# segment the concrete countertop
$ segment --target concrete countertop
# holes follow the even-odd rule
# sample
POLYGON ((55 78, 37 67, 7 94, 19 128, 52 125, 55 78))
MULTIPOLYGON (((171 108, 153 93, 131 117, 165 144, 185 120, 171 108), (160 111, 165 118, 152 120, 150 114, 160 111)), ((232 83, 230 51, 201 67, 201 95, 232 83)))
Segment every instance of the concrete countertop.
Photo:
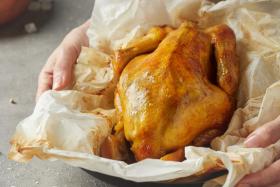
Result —
MULTIPOLYGON (((136 184, 115 179, 98 174, 90 174, 79 168, 72 167, 61 162, 52 162, 33 159, 29 164, 23 164, 14 162, 7 159, 6 155, 9 149, 9 141, 15 130, 17 123, 32 113, 33 108, 35 104, 35 96, 38 74, 48 57, 53 50, 70 30, 87 20, 90 16, 94 2, 94 0, 84 0, 80 1, 72 0, 56 0, 53 11, 32 13, 28 12, 15 22, 4 27, 0 27, 0 123, 0 187, 31 187, 35 186, 50 187, 80 187, 98 186, 102 187, 121 186, 164 186, 166 185, 136 184), (31 34, 26 34, 23 29, 23 24, 34 21, 38 27, 38 32, 31 34), (18 103, 13 105, 8 101, 12 98, 18 103)), ((182 185, 186 187, 191 185, 182 185)))

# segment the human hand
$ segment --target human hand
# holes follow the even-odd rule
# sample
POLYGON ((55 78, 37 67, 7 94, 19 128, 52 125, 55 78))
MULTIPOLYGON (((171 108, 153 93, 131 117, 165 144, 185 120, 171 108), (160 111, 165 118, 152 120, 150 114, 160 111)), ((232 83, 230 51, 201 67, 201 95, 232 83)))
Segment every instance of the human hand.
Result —
MULTIPOLYGON (((278 160, 263 170, 246 176, 238 183, 237 187, 267 187, 271 186, 276 187, 280 187, 280 160, 278 160)), ((267 123, 253 132, 253 133, 249 135, 245 142, 245 146, 248 147, 266 147, 276 142, 280 139, 280 115, 279 117, 272 121, 267 123)))
POLYGON ((75 63, 81 50, 81 46, 88 46, 89 42, 87 37, 86 32, 90 24, 89 20, 82 25, 74 29, 69 33, 66 36, 61 43, 53 52, 49 57, 46 63, 42 69, 39 76, 36 98, 37 101, 42 93, 46 91, 51 89, 55 90, 59 90, 67 88, 71 84, 72 78, 72 74, 73 66, 75 63))

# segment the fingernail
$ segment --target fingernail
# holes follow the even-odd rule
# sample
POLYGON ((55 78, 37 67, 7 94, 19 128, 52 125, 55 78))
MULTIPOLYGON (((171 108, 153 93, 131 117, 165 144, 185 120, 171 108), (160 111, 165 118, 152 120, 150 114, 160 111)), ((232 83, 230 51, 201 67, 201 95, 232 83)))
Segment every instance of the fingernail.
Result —
POLYGON ((240 184, 235 187, 251 187, 251 185, 249 184, 240 184))
POLYGON ((257 140, 257 136, 255 135, 251 135, 253 136, 250 136, 246 139, 244 143, 246 147, 254 147, 258 146, 257 140))
POLYGON ((53 90, 57 90, 60 86, 62 82, 62 77, 60 76, 56 76, 54 79, 53 86, 53 90))

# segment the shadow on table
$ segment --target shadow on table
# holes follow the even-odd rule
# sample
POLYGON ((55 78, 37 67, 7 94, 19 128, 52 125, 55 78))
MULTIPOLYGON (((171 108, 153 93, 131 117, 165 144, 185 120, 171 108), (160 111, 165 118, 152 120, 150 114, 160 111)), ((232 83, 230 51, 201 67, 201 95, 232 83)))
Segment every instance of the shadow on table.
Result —
MULTIPOLYGON (((82 169, 92 176, 100 180, 115 186, 122 187, 132 187, 130 186, 137 187, 184 187, 202 187, 203 183, 198 181, 199 182, 195 182, 186 184, 174 184, 156 183, 137 183, 119 178, 106 175, 95 172, 90 171, 82 169)), ((206 181, 219 176, 226 173, 223 171, 215 173, 215 174, 205 178, 203 178, 203 181, 206 181)), ((200 179, 202 179, 201 177, 200 179)))
POLYGON ((4 25, 0 25, 0 38, 17 37, 17 36, 26 35, 27 33, 24 26, 29 23, 35 23, 37 30, 38 30, 44 26, 44 25, 50 21, 53 15, 53 9, 49 11, 37 10, 39 11, 31 11, 27 10, 24 14, 20 16, 15 20, 9 23, 4 25))

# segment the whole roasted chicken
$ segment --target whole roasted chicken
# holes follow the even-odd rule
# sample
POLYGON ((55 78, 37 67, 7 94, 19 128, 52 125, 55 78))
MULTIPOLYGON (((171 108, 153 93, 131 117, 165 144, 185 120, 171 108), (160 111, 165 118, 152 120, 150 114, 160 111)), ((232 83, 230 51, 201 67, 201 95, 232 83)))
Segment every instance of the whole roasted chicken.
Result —
POLYGON ((237 61, 235 36, 232 30, 226 25, 218 25, 202 31, 194 22, 185 22, 177 30, 167 27, 153 27, 148 34, 132 43, 127 47, 116 52, 116 59, 113 63, 114 70, 119 79, 115 93, 115 106, 117 110, 118 122, 110 136, 104 142, 101 149, 102 156, 119 160, 128 160, 130 150, 137 161, 149 158, 160 158, 164 160, 172 160, 179 161, 184 159, 184 153, 183 149, 186 145, 207 146, 214 137, 222 134, 226 128, 235 106, 234 96, 238 86, 239 66, 237 61))

